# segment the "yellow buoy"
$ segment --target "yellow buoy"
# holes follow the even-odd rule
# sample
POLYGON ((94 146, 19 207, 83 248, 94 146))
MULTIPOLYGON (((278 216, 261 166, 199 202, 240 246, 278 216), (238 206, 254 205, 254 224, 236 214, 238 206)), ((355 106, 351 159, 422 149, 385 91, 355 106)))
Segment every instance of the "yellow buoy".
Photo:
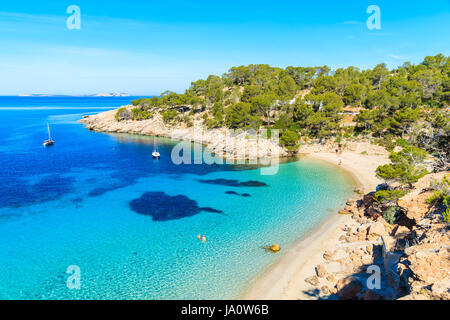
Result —
POLYGON ((272 252, 279 252, 281 248, 280 247, 278 244, 273 244, 270 249, 272 252))

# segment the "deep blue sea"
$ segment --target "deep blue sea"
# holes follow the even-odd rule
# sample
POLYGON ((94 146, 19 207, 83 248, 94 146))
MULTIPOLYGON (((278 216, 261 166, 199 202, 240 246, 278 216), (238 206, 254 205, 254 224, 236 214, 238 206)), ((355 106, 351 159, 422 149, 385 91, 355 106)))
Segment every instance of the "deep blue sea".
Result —
POLYGON ((82 116, 109 110, 129 103, 134 97, 114 98, 0 97, 0 299, 236 299, 245 286, 281 255, 267 252, 260 247, 277 243, 285 250, 300 237, 335 213, 352 194, 353 180, 335 167, 321 162, 304 159, 281 164, 277 175, 262 175, 259 169, 230 165, 174 165, 170 159, 171 150, 176 142, 161 138, 157 140, 162 157, 159 161, 152 159, 153 138, 120 134, 107 134, 88 131, 78 121, 82 116), (69 265, 79 268, 80 289, 68 288, 67 283, 73 275, 66 272, 69 265), (46 149, 41 144, 47 137, 48 122, 56 144, 46 149), (206 235, 208 241, 204 244, 196 238, 198 234, 206 235))

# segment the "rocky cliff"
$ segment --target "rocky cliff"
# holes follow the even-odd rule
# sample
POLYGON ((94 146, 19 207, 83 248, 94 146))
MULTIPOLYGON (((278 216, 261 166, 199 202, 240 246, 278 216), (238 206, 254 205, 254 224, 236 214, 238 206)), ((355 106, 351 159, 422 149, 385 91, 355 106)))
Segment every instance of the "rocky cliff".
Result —
POLYGON ((398 201, 398 210, 395 223, 389 224, 380 213, 374 216, 373 212, 379 210, 372 192, 358 199, 351 199, 340 213, 349 215, 353 218, 342 233, 336 246, 323 253, 324 263, 316 266, 316 275, 305 280, 317 289, 322 297, 336 297, 340 299, 391 299, 414 300, 450 300, 450 224, 443 219, 442 208, 439 204, 430 205, 427 200, 433 193, 431 182, 440 180, 449 172, 441 172, 427 175, 417 182, 409 193, 398 201), (377 266, 381 271, 381 285, 379 289, 369 288, 367 280, 369 276, 368 271, 371 266, 377 266))
POLYGON ((100 132, 123 133, 165 137, 188 141, 197 142, 207 146, 212 153, 220 157, 235 159, 269 158, 288 155, 285 149, 278 144, 270 139, 266 139, 259 137, 259 139, 252 139, 252 134, 245 131, 235 131, 224 128, 208 130, 202 129, 202 120, 198 119, 194 120, 192 126, 188 127, 183 123, 179 123, 171 125, 164 122, 161 115, 157 114, 151 119, 136 121, 130 120, 118 122, 115 118, 116 110, 111 110, 106 112, 84 117, 80 121, 87 129, 100 132))

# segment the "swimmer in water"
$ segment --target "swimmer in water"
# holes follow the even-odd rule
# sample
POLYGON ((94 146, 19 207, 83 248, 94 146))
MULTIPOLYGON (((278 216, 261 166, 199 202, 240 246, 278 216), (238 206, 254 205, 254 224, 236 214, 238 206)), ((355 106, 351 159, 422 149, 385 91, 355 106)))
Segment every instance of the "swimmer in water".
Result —
POLYGON ((198 240, 201 240, 201 234, 198 234, 197 236, 198 240))
POLYGON ((203 236, 201 241, 205 243, 206 241, 206 236, 205 235, 203 236))

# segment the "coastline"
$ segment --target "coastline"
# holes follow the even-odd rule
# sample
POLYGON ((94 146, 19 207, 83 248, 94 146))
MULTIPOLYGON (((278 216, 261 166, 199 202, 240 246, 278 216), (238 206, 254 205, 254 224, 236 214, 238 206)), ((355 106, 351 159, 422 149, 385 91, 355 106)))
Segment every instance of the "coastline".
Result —
MULTIPOLYGON (((314 228, 301 236, 290 246, 281 251, 279 258, 247 283, 238 298, 248 300, 281 300, 304 299, 320 299, 318 283, 314 285, 304 280, 316 276, 316 266, 324 263, 323 252, 340 248, 339 240, 346 234, 343 227, 357 228, 358 224, 350 215, 342 215, 337 213, 333 216, 325 219, 314 228)), ((337 170, 344 170, 355 180, 356 190, 359 194, 367 193, 374 190, 378 184, 383 183, 375 175, 376 168, 380 165, 389 163, 388 154, 383 148, 371 144, 367 142, 346 142, 341 153, 336 154, 334 144, 313 144, 302 146, 297 154, 308 158, 326 162, 335 166, 337 170)), ((175 128, 167 127, 160 118, 137 122, 129 121, 119 123, 113 119, 114 110, 83 118, 80 122, 85 124, 86 128, 94 131, 163 136, 185 140, 196 141, 196 133, 187 128, 175 128)), ((212 152, 226 157, 223 142, 229 134, 222 130, 208 130, 206 134, 207 140, 203 142, 212 152)), ((263 157, 267 154, 261 154, 258 149, 254 147, 253 151, 256 157, 263 157)), ((274 146, 264 145, 273 150, 274 146)), ((343 270, 339 270, 338 274, 344 274, 343 270)), ((319 283, 324 284, 323 278, 319 283)))
MULTIPOLYGON (((300 237, 292 246, 282 253, 279 259, 260 273, 256 278, 252 279, 242 291, 238 299, 251 300, 308 300, 320 298, 315 291, 317 288, 304 280, 316 274, 315 267, 324 262, 323 253, 336 247, 341 236, 345 235, 344 227, 356 223, 350 215, 340 215, 336 214, 319 225, 308 233, 300 237)), ((339 155, 328 152, 305 153, 306 157, 327 162, 334 165, 339 169, 347 171, 355 180, 364 191, 373 190, 381 182, 375 175, 376 166, 389 162, 387 157, 379 155, 364 155, 353 152, 345 152, 339 155), (339 159, 342 160, 342 165, 338 165, 339 159)))
MULTIPOLYGON (((249 137, 249 133, 244 131, 238 132, 226 128, 212 129, 203 129, 201 118, 194 120, 191 128, 181 124, 174 125, 170 125, 164 122, 161 114, 156 114, 153 118, 139 121, 128 120, 119 122, 115 120, 116 109, 92 115, 86 116, 79 120, 88 130, 110 133, 123 133, 150 136, 164 137, 179 140, 194 142, 207 146, 211 153, 220 158, 236 160, 265 159, 284 157, 289 155, 287 151, 277 143, 269 138, 261 138, 257 139, 249 137)), ((132 106, 123 106, 127 108, 132 108, 132 106)))
POLYGON ((321 152, 317 153, 308 153, 306 156, 310 158, 322 160, 334 165, 340 169, 347 171, 357 182, 362 189, 361 192, 366 193, 375 190, 378 185, 384 181, 377 178, 375 172, 377 167, 384 164, 390 163, 390 161, 387 157, 387 155, 380 155, 376 154, 370 155, 362 155, 361 153, 351 152, 344 152, 339 155, 327 152, 321 152), (341 159, 341 165, 337 165, 341 159))
POLYGON ((250 300, 304 300, 315 299, 307 294, 313 287, 304 281, 304 279, 314 274, 314 267, 321 262, 322 252, 326 250, 338 239, 341 234, 339 231, 351 220, 351 216, 341 215, 335 215, 306 234, 300 237, 290 248, 283 252, 279 258, 248 283, 237 299, 250 300))

